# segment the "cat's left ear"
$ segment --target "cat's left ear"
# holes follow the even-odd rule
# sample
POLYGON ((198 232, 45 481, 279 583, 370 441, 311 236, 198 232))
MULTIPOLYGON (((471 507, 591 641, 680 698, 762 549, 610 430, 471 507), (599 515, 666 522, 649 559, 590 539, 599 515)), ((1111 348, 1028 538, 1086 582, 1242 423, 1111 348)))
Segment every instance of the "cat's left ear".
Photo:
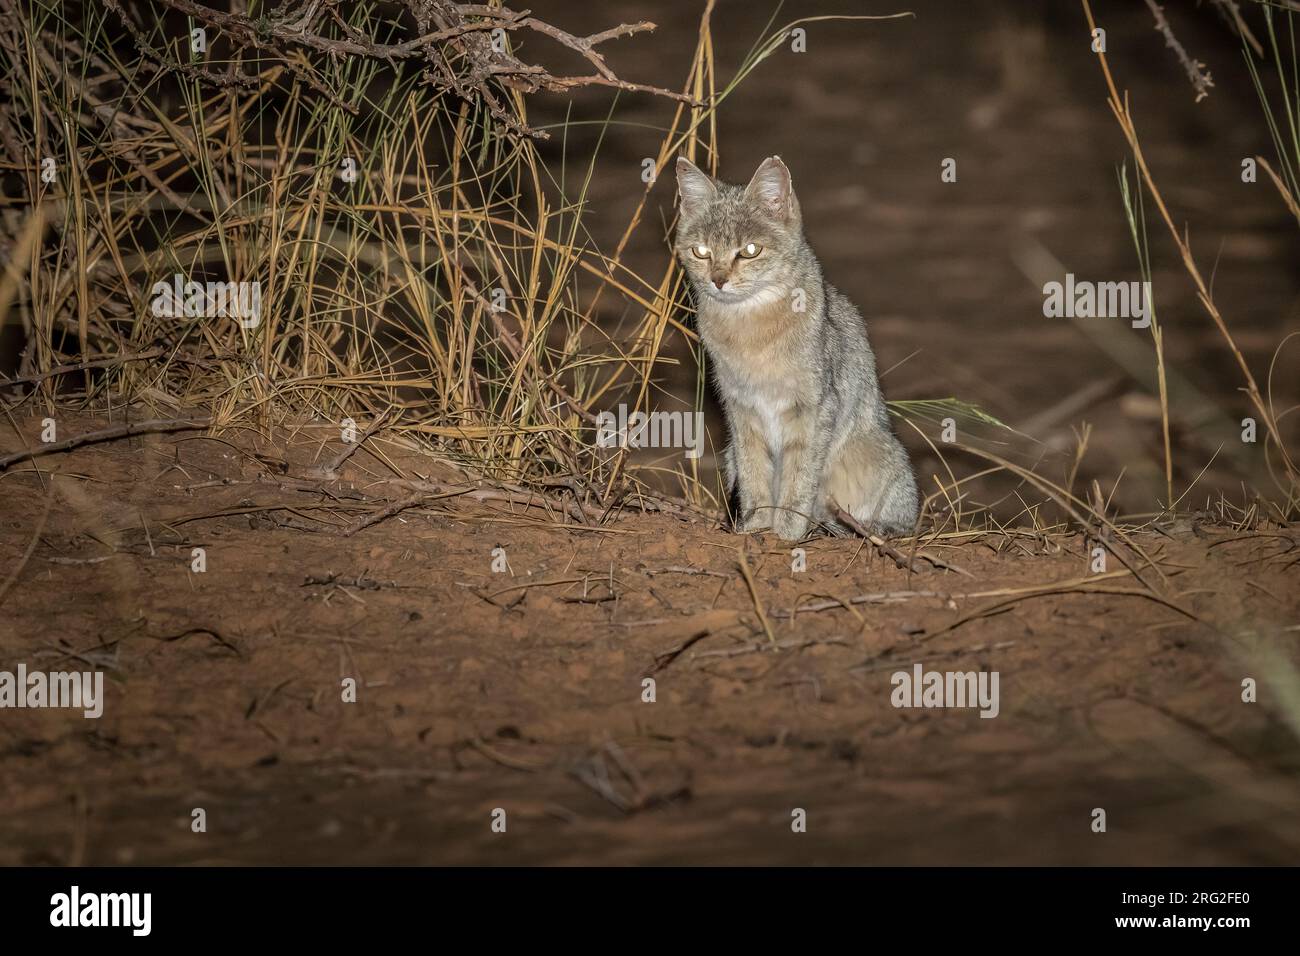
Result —
POLYGON ((746 195, 758 203, 762 208, 780 221, 787 221, 796 207, 789 170, 777 155, 763 161, 760 165, 746 188, 746 195))

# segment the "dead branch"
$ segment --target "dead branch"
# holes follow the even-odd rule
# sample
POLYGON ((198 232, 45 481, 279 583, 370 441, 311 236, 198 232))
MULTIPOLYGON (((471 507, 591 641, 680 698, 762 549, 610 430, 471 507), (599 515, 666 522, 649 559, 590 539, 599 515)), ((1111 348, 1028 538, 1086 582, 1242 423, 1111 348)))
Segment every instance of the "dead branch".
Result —
POLYGON ((738 566, 752 600, 756 612, 770 644, 775 646, 777 642, 759 595, 745 552, 745 548, 743 544, 738 550, 738 566))
POLYGON ((77 363, 61 365, 42 373, 8 379, 0 380, 0 389, 23 384, 35 384, 58 375, 98 368, 113 367, 136 361, 148 361, 166 354, 168 350, 164 348, 156 348, 132 354, 106 357, 100 357, 77 363))
MULTIPOLYGON (((312 70, 308 53, 334 61, 357 57, 386 61, 389 65, 408 60, 425 63, 424 80, 467 101, 481 103, 512 132, 538 139, 550 138, 545 131, 531 128, 507 106, 509 93, 566 92, 579 87, 602 86, 629 92, 645 93, 699 106, 695 98, 659 87, 621 80, 596 48, 610 40, 654 30, 652 22, 627 23, 579 37, 532 15, 530 11, 447 0, 409 0, 405 3, 418 35, 397 43, 380 42, 356 30, 340 15, 338 0, 306 0, 289 11, 290 3, 257 18, 213 8, 193 0, 157 0, 164 7, 223 33, 236 48, 252 48, 278 63, 337 106, 356 114, 357 104, 341 100, 312 70), (525 63, 512 53, 503 37, 524 30, 537 33, 582 56, 595 71, 584 75, 556 75, 537 63, 525 63)), ((152 45, 116 0, 109 0, 108 6, 126 26, 144 55, 164 68, 219 87, 255 84, 257 79, 237 72, 218 73, 180 62, 152 45)))
POLYGON ((158 434, 208 428, 213 422, 213 416, 198 416, 190 419, 150 420, 126 424, 88 433, 58 442, 44 444, 38 447, 0 457, 0 471, 4 471, 14 464, 46 455, 70 450, 88 444, 110 441, 141 434, 158 434))
MULTIPOLYGON (((882 538, 871 531, 847 511, 832 500, 828 502, 828 508, 831 515, 856 533, 865 538, 880 552, 895 561, 897 567, 916 572, 921 570, 912 559, 902 553, 882 538)), ((969 577, 974 577, 968 571, 945 561, 927 552, 917 552, 916 557, 921 558, 936 568, 954 571, 969 577)))
POLYGON ((1205 64, 1190 57, 1181 43, 1175 36, 1162 8, 1153 0, 1146 0, 1147 5, 1151 11, 1155 22, 1155 29, 1164 36, 1167 47, 1172 49, 1185 71, 1196 92, 1196 103, 1210 94, 1208 89, 1214 85, 1209 72, 1204 70, 1205 64))
POLYGON ((393 417, 391 407, 377 416, 358 440, 349 444, 325 465, 313 467, 306 472, 308 477, 326 480, 333 480, 338 478, 338 470, 345 461, 353 454, 370 438, 393 417))
POLYGON ((384 520, 418 504, 427 496, 427 492, 415 492, 402 499, 391 503, 375 512, 364 516, 354 521, 340 532, 340 536, 349 537, 361 530, 384 520))

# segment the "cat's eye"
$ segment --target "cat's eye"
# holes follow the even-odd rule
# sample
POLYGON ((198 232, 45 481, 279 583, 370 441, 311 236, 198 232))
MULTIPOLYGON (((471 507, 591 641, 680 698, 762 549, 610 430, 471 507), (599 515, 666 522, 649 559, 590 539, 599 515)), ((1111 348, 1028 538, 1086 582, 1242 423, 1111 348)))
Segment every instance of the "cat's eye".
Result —
POLYGON ((754 258, 762 251, 762 247, 750 241, 739 251, 739 255, 744 258, 754 258))
POLYGON ((692 250, 693 255, 697 258, 704 259, 711 258, 711 251, 708 246, 701 244, 693 247, 692 250))

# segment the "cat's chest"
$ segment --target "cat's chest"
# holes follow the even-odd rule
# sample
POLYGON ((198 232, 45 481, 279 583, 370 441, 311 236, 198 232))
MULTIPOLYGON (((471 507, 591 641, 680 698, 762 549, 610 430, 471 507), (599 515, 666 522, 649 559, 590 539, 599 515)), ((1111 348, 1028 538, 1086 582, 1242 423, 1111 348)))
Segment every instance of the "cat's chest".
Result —
POLYGON ((770 435, 781 431, 785 422, 806 403, 800 399, 808 391, 810 380, 815 374, 810 362, 787 343, 744 343, 732 348, 719 348, 706 340, 712 358, 714 378, 727 405, 733 412, 740 413, 762 425, 762 430, 770 435))
POLYGON ((711 359, 715 382, 731 414, 744 418, 770 438, 784 434, 808 406, 810 393, 818 376, 815 359, 809 354, 810 337, 804 333, 808 315, 795 315, 787 310, 769 309, 744 312, 702 312, 699 328, 711 359))
POLYGON ((788 381, 791 375, 798 374, 807 363, 801 326, 809 320, 806 314, 793 314, 785 303, 750 309, 716 306, 701 311, 699 326, 702 338, 714 361, 720 369, 748 387, 762 388, 767 381, 788 381))

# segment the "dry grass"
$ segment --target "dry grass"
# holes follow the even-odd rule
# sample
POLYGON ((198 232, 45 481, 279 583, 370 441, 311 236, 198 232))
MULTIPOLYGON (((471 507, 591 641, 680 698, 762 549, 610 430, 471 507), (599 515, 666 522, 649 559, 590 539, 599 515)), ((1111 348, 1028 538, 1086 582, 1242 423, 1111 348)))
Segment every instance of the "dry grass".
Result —
MULTIPOLYGON (((492 102, 461 96, 446 83, 426 83, 415 66, 363 54, 313 59, 310 82, 265 50, 212 45, 203 76, 188 68, 175 17, 162 17, 151 33, 125 13, 152 59, 115 40, 117 13, 58 16, 56 7, 12 3, 1 47, 14 82, 15 112, 33 121, 6 128, 7 171, 20 173, 35 203, 12 204, 5 215, 14 228, 3 296, 4 318, 21 320, 29 343, 15 385, 33 385, 23 400, 210 411, 216 428, 309 421, 368 424, 386 418, 384 431, 499 480, 541 482, 562 475, 577 481, 585 497, 605 501, 613 463, 598 456, 582 432, 594 421, 593 406, 638 385, 652 363, 642 342, 615 343, 596 320, 599 296, 616 295, 665 330, 673 311, 670 300, 589 243, 582 225, 584 194, 566 195, 529 135, 523 92, 504 86, 492 102), (182 318, 152 313, 152 285, 175 274, 197 281, 257 281, 261 288, 261 322, 247 329, 229 318, 182 318), (41 179, 44 157, 54 159, 54 181, 41 179), (210 83, 209 73, 242 78, 210 83)), ((340 24, 316 24, 334 40, 385 29, 378 5, 326 6, 340 24)))

